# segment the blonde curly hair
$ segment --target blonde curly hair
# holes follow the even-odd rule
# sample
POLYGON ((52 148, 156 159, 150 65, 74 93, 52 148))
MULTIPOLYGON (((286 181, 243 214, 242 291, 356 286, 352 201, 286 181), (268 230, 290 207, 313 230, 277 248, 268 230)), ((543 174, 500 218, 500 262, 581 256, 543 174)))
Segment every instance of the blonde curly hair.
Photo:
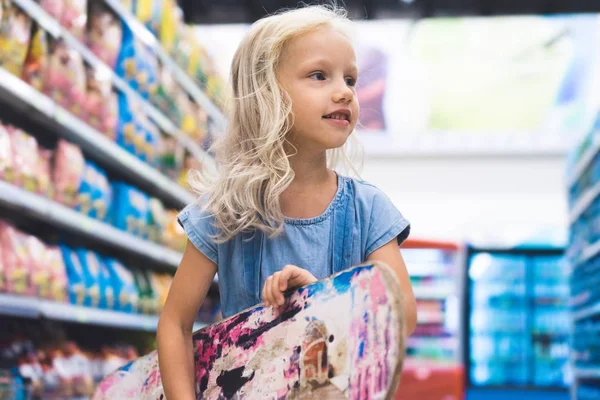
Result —
MULTIPOLYGON (((233 58, 231 72, 232 95, 230 99, 227 132, 214 146, 218 170, 217 174, 212 176, 196 171, 191 173, 190 186, 200 197, 199 203, 203 210, 213 215, 219 234, 213 239, 218 243, 225 242, 241 232, 259 229, 271 237, 277 236, 283 229, 284 219, 280 205, 280 196, 293 180, 294 174, 284 147, 286 136, 293 123, 291 101, 281 89, 277 79, 277 69, 283 49, 288 42, 298 36, 326 26, 332 27, 349 36, 347 15, 345 10, 332 6, 307 6, 297 9, 285 11, 264 18, 254 23, 243 39, 233 58)), ((328 152, 328 163, 331 168, 340 163, 358 175, 344 147, 328 152)))

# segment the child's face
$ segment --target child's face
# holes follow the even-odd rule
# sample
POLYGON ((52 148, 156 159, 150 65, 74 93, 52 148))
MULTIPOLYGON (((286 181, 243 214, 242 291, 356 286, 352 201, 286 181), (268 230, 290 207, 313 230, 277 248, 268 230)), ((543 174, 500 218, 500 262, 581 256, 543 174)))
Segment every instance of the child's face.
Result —
POLYGON ((328 26, 293 39, 284 49, 278 71, 278 80, 291 99, 294 118, 290 139, 299 150, 307 150, 322 151, 342 146, 355 127, 358 117, 359 107, 354 86, 358 75, 355 53, 349 39, 337 30, 328 26))

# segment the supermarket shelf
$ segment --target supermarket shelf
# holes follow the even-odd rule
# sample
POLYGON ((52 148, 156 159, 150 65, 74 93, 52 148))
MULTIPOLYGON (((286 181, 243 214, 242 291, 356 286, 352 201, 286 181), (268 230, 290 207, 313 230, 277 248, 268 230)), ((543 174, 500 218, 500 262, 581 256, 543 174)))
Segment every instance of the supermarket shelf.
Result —
POLYGON ((154 243, 143 240, 100 221, 85 216, 67 207, 41 196, 26 191, 6 182, 0 181, 0 206, 18 210, 58 227, 64 228, 76 233, 81 234, 100 242, 173 268, 178 267, 182 254, 154 243))
POLYGON ((30 116, 39 118, 47 125, 55 124, 61 129, 56 129, 56 133, 81 146, 84 151, 93 154, 95 158, 104 160, 120 170, 136 182, 152 188, 156 196, 184 206, 194 201, 194 196, 183 188, 155 169, 130 154, 115 143, 55 103, 51 99, 30 86, 19 78, 0 67, 0 95, 12 104, 20 102, 29 108, 28 112, 30 116), (31 112, 31 108, 37 111, 35 117, 31 112))
POLYGON ((579 258, 576 258, 574 263, 573 264, 574 268, 600 253, 600 240, 599 240, 594 243, 585 247, 581 252, 579 258))
POLYGON ((568 179, 567 188, 571 188, 580 178, 583 173, 593 160, 596 155, 600 150, 600 142, 594 140, 594 143, 592 145, 581 158, 575 166, 571 175, 568 179))
POLYGON ((190 78, 164 49, 153 34, 128 11, 122 4, 122 0, 104 0, 107 5, 118 15, 125 21, 136 36, 156 53, 160 60, 171 72, 173 76, 179 83, 210 116, 212 120, 222 128, 225 126, 226 122, 223 114, 212 102, 200 88, 195 81, 190 78))
POLYGON ((575 367, 574 369, 575 375, 577 378, 582 379, 596 379, 600 380, 600 368, 579 368, 575 367))
MULTIPOLYGON (((134 314, 108 310, 97 309, 29 297, 25 297, 7 294, 0 294, 0 314, 28 318, 45 318, 54 320, 84 324, 148 331, 152 332, 156 331, 158 320, 157 316, 134 314)), ((194 324, 194 330, 200 329, 207 325, 199 323, 194 324)))
POLYGON ((594 186, 588 189, 577 201, 571 210, 569 218, 571 224, 575 223, 584 212, 591 206, 594 201, 600 194, 600 182, 597 182, 594 186))
POLYGON ((214 159, 209 155, 198 145, 177 128, 163 113, 144 99, 134 90, 109 67, 98 58, 83 44, 66 29, 61 26, 53 17, 48 14, 33 0, 13 0, 14 3, 30 16, 43 28, 54 37, 63 39, 67 45, 78 52, 86 62, 95 68, 100 75, 111 78, 114 86, 131 98, 139 102, 148 116, 154 120, 161 128, 166 133, 175 137, 178 141, 184 145, 189 152, 207 166, 214 167, 214 159))
POLYGON ((594 316, 600 314, 600 302, 599 302, 594 305, 574 312, 572 314, 573 321, 577 322, 577 321, 594 316))

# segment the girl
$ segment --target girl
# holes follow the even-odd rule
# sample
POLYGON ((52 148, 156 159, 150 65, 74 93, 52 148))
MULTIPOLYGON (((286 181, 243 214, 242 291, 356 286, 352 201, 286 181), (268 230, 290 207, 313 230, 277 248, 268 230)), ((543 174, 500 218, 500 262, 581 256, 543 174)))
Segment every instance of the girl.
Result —
POLYGON ((188 243, 160 318, 157 335, 160 370, 168 400, 195 399, 192 339, 193 321, 218 270, 223 317, 227 317, 263 301, 268 306, 283 305, 283 291, 302 286, 365 261, 379 260, 394 268, 400 280, 404 296, 407 334, 411 333, 416 324, 416 308, 409 277, 397 246, 409 235, 409 224, 386 196, 372 185, 339 175, 327 167, 329 150, 341 150, 357 124, 359 108, 355 88, 358 76, 354 51, 344 26, 349 22, 342 11, 314 6, 286 12, 265 18, 255 23, 242 41, 234 56, 231 75, 233 96, 227 133, 216 149, 220 175, 207 185, 199 179, 193 184, 200 194, 198 203, 190 205, 179 214, 179 220, 188 237, 188 243))

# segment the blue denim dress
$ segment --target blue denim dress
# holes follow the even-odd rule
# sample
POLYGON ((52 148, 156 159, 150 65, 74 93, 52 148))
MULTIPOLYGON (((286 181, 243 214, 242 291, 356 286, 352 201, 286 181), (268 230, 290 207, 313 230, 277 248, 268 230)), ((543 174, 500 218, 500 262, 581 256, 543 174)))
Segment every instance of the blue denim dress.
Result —
POLYGON ((208 258, 217 264, 223 317, 227 317, 260 303, 263 284, 268 277, 289 263, 306 269, 319 279, 361 263, 374 251, 395 238, 400 244, 409 236, 410 225, 386 195, 374 186, 364 182, 338 175, 338 189, 334 198, 324 213, 314 218, 304 219, 285 218, 284 232, 271 240, 260 231, 243 233, 222 244, 215 244, 210 238, 218 232, 212 216, 202 211, 197 204, 189 205, 179 213, 178 219, 192 244, 208 258))

